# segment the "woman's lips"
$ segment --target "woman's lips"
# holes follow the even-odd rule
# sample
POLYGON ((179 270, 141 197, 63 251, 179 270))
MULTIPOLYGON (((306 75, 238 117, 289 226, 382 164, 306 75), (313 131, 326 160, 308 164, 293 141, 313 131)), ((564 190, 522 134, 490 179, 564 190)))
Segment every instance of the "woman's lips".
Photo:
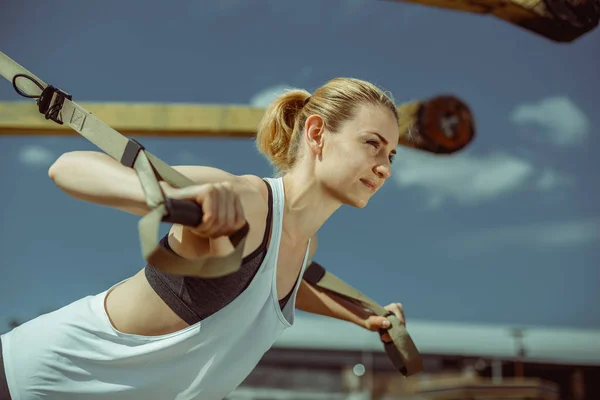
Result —
POLYGON ((360 179, 360 180, 367 188, 373 192, 375 192, 377 189, 377 185, 373 182, 369 180, 364 179, 360 179))

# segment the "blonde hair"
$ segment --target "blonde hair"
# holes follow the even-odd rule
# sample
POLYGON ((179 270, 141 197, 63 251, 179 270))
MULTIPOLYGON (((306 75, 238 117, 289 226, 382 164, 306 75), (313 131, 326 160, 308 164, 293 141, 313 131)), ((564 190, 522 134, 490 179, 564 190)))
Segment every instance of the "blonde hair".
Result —
POLYGON ((354 117, 359 105, 379 105, 389 109, 398 121, 398 113, 392 97, 371 83, 362 80, 351 78, 335 78, 316 90, 312 95, 306 90, 297 89, 288 91, 278 97, 266 110, 258 126, 256 141, 259 151, 264 154, 280 174, 290 171, 297 161, 305 120, 311 115, 318 115, 323 119, 328 130, 334 133, 338 131, 342 123, 354 117))

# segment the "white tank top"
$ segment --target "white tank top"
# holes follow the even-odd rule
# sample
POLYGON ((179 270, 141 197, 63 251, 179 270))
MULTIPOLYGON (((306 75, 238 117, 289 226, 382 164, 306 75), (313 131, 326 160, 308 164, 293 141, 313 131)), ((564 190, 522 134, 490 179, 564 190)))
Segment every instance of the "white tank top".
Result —
MULTIPOLYGON (((202 321, 177 332, 160 336, 145 336, 121 333, 110 324, 104 306, 104 300, 108 290, 93 296, 88 296, 51 313, 36 318, 1 336, 8 383, 13 400, 54 399, 75 399, 79 400, 118 399, 144 400, 153 399, 183 399, 221 400, 234 390, 251 372, 267 350, 271 348, 282 332, 293 324, 296 294, 301 280, 297 282, 291 298, 283 310, 280 309, 276 288, 276 271, 284 205, 283 179, 267 179, 273 190, 273 214, 271 239, 265 258, 256 275, 244 292, 225 307, 202 321)), ((306 267, 309 244, 302 267, 302 274, 306 267)))

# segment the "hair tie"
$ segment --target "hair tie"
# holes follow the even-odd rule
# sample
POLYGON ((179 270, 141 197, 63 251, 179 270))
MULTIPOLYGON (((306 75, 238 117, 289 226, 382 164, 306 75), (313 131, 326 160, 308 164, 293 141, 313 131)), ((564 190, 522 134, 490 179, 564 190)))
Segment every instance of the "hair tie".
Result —
POLYGON ((307 102, 308 103, 311 98, 311 96, 310 96, 306 98, 303 103, 303 107, 306 106, 307 102))

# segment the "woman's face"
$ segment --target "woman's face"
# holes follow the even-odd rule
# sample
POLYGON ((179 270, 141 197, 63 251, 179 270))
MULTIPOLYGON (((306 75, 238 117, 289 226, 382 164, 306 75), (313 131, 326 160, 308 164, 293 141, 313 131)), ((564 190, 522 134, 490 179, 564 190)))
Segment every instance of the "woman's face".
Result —
POLYGON ((399 136, 399 130, 397 121, 393 113, 382 106, 365 105, 359 107, 354 118, 343 123, 337 133, 328 132, 326 127, 322 138, 321 151, 317 158, 316 171, 317 178, 325 190, 344 204, 361 208, 365 206, 372 195, 377 192, 391 175, 391 161, 396 152, 399 136))

